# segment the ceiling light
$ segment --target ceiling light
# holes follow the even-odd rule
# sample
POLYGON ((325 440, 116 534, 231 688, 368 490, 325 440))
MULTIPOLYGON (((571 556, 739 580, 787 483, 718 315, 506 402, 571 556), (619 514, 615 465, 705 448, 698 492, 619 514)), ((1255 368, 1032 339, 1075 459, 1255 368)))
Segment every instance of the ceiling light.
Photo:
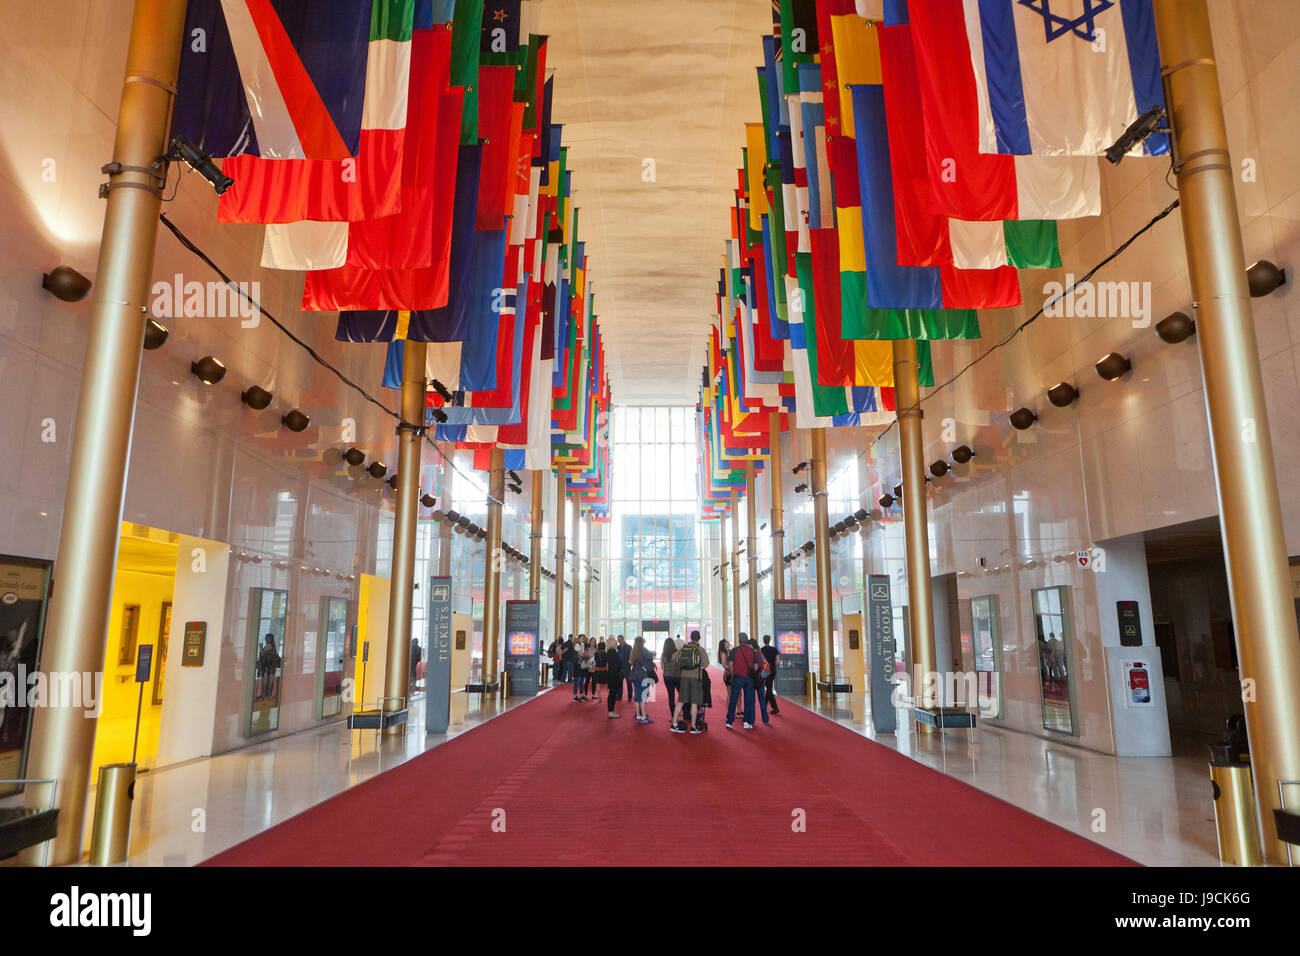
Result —
POLYGON ((1023 431, 1031 427, 1038 419, 1036 413, 1026 407, 1021 407, 1009 415, 1009 420, 1012 426, 1017 430, 1023 431))
POLYGON ((1191 336, 1195 334, 1196 328, 1194 320, 1184 312, 1176 311, 1155 324, 1155 332, 1162 341, 1171 344, 1181 343, 1191 336))
POLYGON ((144 337, 143 346, 144 350, 155 350, 161 347, 168 340, 169 330, 151 317, 147 322, 144 337))
POLYGON ((263 410, 267 408, 271 402, 272 398, 272 394, 259 386, 254 385, 241 393, 241 401, 254 410, 263 410))
POLYGON ((91 287, 91 281, 76 270, 62 264, 42 276, 41 286, 62 301, 72 303, 84 299, 91 287))
POLYGON ((281 420, 282 424, 292 432, 300 433, 306 429, 310 424, 310 417, 298 409, 293 409, 283 416, 281 420))
POLYGON ((887 509, 893 506, 895 500, 890 494, 886 494, 880 497, 878 501, 882 508, 887 509))
POLYGON ((213 356, 206 356, 191 364, 191 372, 206 384, 211 385, 219 383, 224 377, 226 373, 226 368, 222 362, 213 356))
POLYGON ((1047 396, 1050 403, 1057 407, 1066 407, 1073 403, 1078 397, 1078 390, 1070 383, 1062 381, 1048 389, 1047 396))
POLYGON ((950 469, 946 461, 941 460, 937 460, 929 466, 930 473, 936 477, 942 477, 948 473, 950 469))
POLYGON ((436 499, 433 495, 426 493, 420 499, 421 504, 426 508, 432 508, 436 503, 436 499))
POLYGON ((1096 363, 1095 370, 1102 379, 1108 381, 1116 381, 1128 372, 1132 367, 1131 362, 1128 358, 1113 351, 1105 356, 1096 363))
POLYGON ((976 455, 968 445, 961 445, 954 449, 951 454, 952 459, 959 464, 964 464, 969 462, 976 455))
POLYGON ((1247 275, 1250 297, 1255 298, 1267 296, 1286 283, 1286 277, 1285 270, 1280 268, 1268 260, 1258 260, 1247 269, 1247 275))
POLYGON ((366 470, 373 478, 380 479, 384 478, 388 471, 385 465, 381 462, 377 460, 371 462, 366 470))
POLYGON ((365 457, 365 453, 359 448, 354 447, 343 453, 343 458, 346 463, 351 466, 358 466, 364 463, 365 457))

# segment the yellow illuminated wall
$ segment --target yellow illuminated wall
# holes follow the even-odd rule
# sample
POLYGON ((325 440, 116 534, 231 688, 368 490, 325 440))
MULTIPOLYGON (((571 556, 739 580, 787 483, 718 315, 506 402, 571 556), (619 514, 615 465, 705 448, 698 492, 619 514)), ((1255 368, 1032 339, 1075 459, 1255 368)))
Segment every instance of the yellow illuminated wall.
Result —
MULTIPOLYGON (((130 761, 140 686, 134 682, 135 653, 128 664, 119 664, 124 609, 128 604, 140 607, 136 645, 154 645, 151 679, 145 685, 136 763, 149 767, 157 754, 162 705, 153 703, 154 683, 160 664, 159 634, 164 605, 173 601, 177 548, 169 533, 125 524, 115 579, 103 673, 102 708, 97 725, 91 780, 96 781, 100 765, 130 761)), ((169 642, 174 654, 178 645, 176 620, 172 619, 169 642)))

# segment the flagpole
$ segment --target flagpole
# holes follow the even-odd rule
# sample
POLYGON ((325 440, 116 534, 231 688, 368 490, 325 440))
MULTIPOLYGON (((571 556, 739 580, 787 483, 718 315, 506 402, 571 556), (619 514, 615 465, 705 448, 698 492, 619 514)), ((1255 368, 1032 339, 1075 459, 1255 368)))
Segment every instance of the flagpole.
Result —
POLYGON ((828 525, 828 507, 826 485, 826 452, 824 428, 812 428, 811 433, 811 460, 814 533, 819 653, 818 685, 831 685, 835 678, 833 631, 834 614, 832 593, 828 525))
MULTIPOLYGON (((1258 349, 1255 337, 1234 188, 1234 167, 1229 152, 1206 0, 1155 0, 1156 25, 1180 167, 1177 174, 1184 240, 1194 304, 1220 516, 1261 837, 1265 859, 1272 864, 1288 864, 1287 845, 1278 839, 1272 810, 1279 807, 1279 782, 1300 780, 1300 650, 1258 349)), ((1288 795, 1294 811, 1297 786, 1288 795)))
MULTIPOLYGON (((108 190, 57 557, 54 567, 57 580, 42 648, 41 665, 46 673, 98 674, 103 668, 145 327, 161 200, 158 161, 167 151, 168 122, 184 34, 186 0, 137 0, 134 8, 113 155, 117 171, 109 173, 108 190)), ((35 719, 27 777, 57 781, 28 787, 28 806, 59 806, 57 835, 47 844, 22 852, 23 864, 74 864, 80 861, 97 720, 79 706, 40 708, 35 719)))
MULTIPOLYGON (((919 406, 919 370, 916 341, 909 339, 893 341, 892 349, 903 478, 903 500, 909 617, 912 654, 906 664, 911 678, 914 707, 931 711, 938 704, 933 698, 932 685, 926 678, 935 672, 936 662, 927 519, 927 504, 921 410, 919 406)), ((925 735, 937 733, 937 728, 925 723, 915 722, 917 733, 925 735)))
MULTIPOLYGON (((455 471, 451 466, 451 459, 454 454, 454 443, 446 442, 440 449, 443 456, 441 468, 444 479, 442 487, 442 495, 444 502, 444 512, 452 507, 454 492, 455 471)), ((451 575, 451 557, 453 534, 453 523, 444 517, 439 526, 439 575, 445 577, 451 575)))
MULTIPOLYGON (((410 648, 413 614, 414 578, 422 436, 416 429, 424 424, 426 392, 426 343, 406 339, 404 344, 401 401, 402 422, 398 427, 398 458, 385 670, 383 711, 390 712, 405 709, 409 704, 410 648)), ((384 727, 384 735, 402 734, 405 729, 401 724, 384 727)))
POLYGON ((782 481, 782 458, 780 440, 780 412, 772 412, 770 416, 770 448, 769 481, 771 504, 771 535, 773 586, 773 600, 782 600, 785 596, 784 530, 783 526, 782 481))
POLYGON ((498 657, 500 590, 502 503, 505 494, 504 463, 504 450, 495 445, 490 452, 489 480, 486 529, 483 652, 482 679, 485 693, 492 693, 498 681, 498 657))

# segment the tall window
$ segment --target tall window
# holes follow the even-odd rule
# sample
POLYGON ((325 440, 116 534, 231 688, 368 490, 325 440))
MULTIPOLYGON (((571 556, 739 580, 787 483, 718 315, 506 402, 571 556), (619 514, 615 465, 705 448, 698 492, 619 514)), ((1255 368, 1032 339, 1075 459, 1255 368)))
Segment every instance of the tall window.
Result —
POLYGON ((695 408, 618 406, 612 410, 613 487, 610 522, 604 526, 605 546, 598 564, 606 598, 602 623, 605 634, 640 634, 644 619, 669 620, 672 634, 701 624, 704 608, 701 587, 701 543, 696 490, 695 408))

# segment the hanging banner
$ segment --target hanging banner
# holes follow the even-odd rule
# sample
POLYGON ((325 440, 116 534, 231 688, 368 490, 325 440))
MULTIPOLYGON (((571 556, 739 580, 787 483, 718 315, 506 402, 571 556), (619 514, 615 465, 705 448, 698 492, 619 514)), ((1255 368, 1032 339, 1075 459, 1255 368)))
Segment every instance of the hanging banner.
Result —
POLYGON ((807 684, 808 666, 808 616, 807 601, 803 599, 783 599, 773 601, 773 626, 776 637, 778 654, 775 687, 777 694, 783 696, 807 695, 808 691, 807 684))
MULTIPOLYGON (((0 556, 0 781, 24 778, 32 712, 27 706, 30 684, 28 678, 37 672, 47 599, 50 563, 42 560, 0 556)), ((14 785, 0 785, 0 795, 14 792, 19 788, 14 785)))
POLYGON ((888 575, 868 575, 868 608, 870 689, 872 722, 876 733, 893 733, 896 729, 896 714, 893 699, 896 644, 894 631, 890 579, 888 575))
MULTIPOLYGON (((426 732, 436 734, 446 734, 449 724, 452 646, 452 589, 450 576, 432 576, 429 583, 428 640, 428 658, 426 668, 426 732)), ((369 642, 365 642, 367 655, 369 642)))
POLYGON ((506 602, 504 619, 506 639, 505 654, 505 670, 509 675, 509 696, 534 696, 538 692, 540 656, 539 640, 540 626, 540 602, 532 600, 511 600, 506 602))

